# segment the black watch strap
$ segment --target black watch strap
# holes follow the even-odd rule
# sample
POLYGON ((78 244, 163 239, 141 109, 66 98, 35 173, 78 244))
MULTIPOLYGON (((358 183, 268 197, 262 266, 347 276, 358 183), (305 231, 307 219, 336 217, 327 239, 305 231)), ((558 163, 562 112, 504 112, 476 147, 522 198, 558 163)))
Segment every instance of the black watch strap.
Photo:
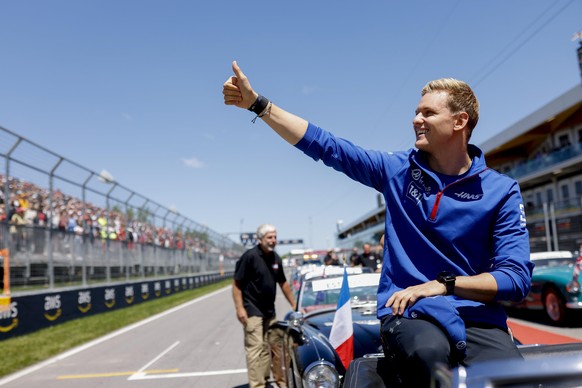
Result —
POLYGON ((438 274, 438 275, 436 280, 446 286, 446 295, 453 295, 454 293, 455 284, 456 280, 456 276, 454 273, 447 271, 443 271, 438 274))

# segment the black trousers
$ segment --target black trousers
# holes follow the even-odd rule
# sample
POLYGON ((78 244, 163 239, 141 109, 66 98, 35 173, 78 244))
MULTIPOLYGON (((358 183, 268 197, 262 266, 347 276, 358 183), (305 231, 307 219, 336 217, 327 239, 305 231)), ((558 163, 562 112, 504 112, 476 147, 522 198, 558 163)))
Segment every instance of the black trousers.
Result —
POLYGON ((477 361, 513 358, 523 358, 508 333, 502 329, 495 327, 488 327, 466 324, 467 343, 466 356, 463 360, 458 359, 451 350, 451 346, 447 335, 439 326, 432 322, 420 319, 411 319, 390 315, 382 318, 381 325, 381 333, 386 358, 392 361, 391 369, 397 370, 400 383, 405 386, 416 387, 430 387, 432 369, 439 363, 447 364, 451 367, 462 365, 467 366, 477 361))

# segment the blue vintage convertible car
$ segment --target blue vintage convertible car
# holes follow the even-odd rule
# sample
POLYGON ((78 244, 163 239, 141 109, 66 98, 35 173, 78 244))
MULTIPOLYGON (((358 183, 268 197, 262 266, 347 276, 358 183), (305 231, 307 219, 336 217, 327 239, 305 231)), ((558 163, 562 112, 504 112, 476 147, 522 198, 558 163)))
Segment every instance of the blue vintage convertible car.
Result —
MULTIPOLYGON (((354 359, 347 370, 328 340, 341 287, 343 271, 342 267, 321 267, 303 276, 297 294, 297 309, 287 314, 285 319, 270 328, 279 332, 283 345, 283 363, 286 367, 287 387, 358 387, 391 387, 398 375, 385 359, 382 351, 379 322, 376 317, 376 296, 379 274, 365 272, 360 268, 349 268, 349 280, 354 332, 354 359)), ((444 367, 438 369, 435 378, 442 387, 491 387, 495 386, 512 387, 534 386, 523 383, 536 381, 539 387, 566 381, 564 387, 578 386, 582 385, 567 385, 574 381, 582 381, 582 343, 555 345, 521 345, 516 341, 525 361, 502 362, 451 369, 444 367)))
MULTIPOLYGON (((297 294, 297 309, 287 314, 286 319, 271 327, 272 330, 279 330, 283 343, 283 363, 286 367, 287 387, 339 387, 346 370, 333 347, 328 341, 343 279, 344 268, 329 266, 319 268, 303 276, 297 294)), ((350 292, 354 333, 354 358, 361 357, 369 353, 381 352, 379 321, 376 316, 376 295, 380 274, 368 272, 361 268, 347 268, 350 292)))
POLYGON ((523 301, 517 304, 513 303, 506 303, 508 307, 544 310, 549 321, 558 325, 565 323, 571 310, 582 309, 582 297, 580 269, 582 261, 576 259, 571 251, 551 251, 545 252, 532 253, 530 258, 536 264, 532 275, 531 288, 529 293, 523 301))

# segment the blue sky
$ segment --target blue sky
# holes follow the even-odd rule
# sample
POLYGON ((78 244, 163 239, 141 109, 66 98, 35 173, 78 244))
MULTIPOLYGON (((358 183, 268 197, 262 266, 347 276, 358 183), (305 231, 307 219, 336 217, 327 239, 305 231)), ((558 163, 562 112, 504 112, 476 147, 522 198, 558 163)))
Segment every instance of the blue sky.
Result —
POLYGON ((477 146, 580 82, 574 34, 582 29, 582 1, 481 0, 407 1, 314 1, 274 2, 110 0, 94 1, 54 0, 5 1, 0 4, 0 125, 94 171, 108 170, 120 184, 221 233, 252 231, 263 221, 277 225, 281 239, 303 238, 307 247, 326 248, 333 246, 337 220, 349 223, 376 207, 376 193, 309 159, 281 140, 263 122, 251 123, 252 114, 222 104, 222 84, 231 74, 231 61, 236 59, 257 90, 284 108, 366 148, 396 150, 411 148, 414 140, 411 123, 422 86, 431 79, 451 76, 469 82, 481 102, 481 118, 472 140, 477 146))

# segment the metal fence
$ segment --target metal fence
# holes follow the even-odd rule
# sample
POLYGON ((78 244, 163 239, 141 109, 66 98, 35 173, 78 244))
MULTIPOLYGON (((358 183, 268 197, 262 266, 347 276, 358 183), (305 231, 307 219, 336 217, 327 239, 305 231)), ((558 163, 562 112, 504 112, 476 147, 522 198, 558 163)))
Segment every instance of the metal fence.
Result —
POLYGON ((0 261, 10 265, 10 283, 14 288, 23 287, 42 286, 50 288, 79 284, 85 285, 98 282, 126 281, 136 278, 171 276, 212 271, 230 271, 245 247, 220 234, 182 215, 175 209, 168 208, 122 185, 104 171, 98 173, 28 140, 0 126, 0 156, 4 162, 4 170, 0 172, 0 261))

